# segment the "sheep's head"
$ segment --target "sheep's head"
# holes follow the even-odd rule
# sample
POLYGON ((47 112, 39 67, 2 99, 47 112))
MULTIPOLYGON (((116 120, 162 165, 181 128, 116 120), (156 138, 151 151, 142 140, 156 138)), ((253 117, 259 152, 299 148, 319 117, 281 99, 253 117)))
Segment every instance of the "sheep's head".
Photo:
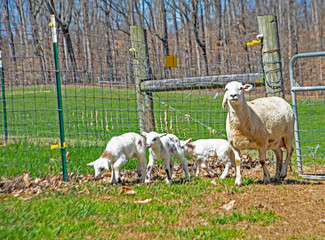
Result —
POLYGON ((192 138, 189 139, 184 141, 180 141, 181 147, 184 151, 184 152, 188 154, 188 153, 192 151, 193 147, 194 146, 189 143, 192 141, 192 138))
POLYGON ((240 105, 241 103, 244 99, 244 92, 242 91, 248 91, 253 87, 251 84, 247 84, 243 85, 242 83, 235 81, 231 81, 233 82, 229 82, 225 87, 225 94, 224 96, 222 105, 223 109, 226 109, 228 105, 228 104, 233 105, 240 105))
POLYGON ((108 159, 101 157, 100 158, 94 161, 87 164, 87 166, 93 166, 95 170, 95 178, 99 178, 104 170, 109 170, 109 164, 110 166, 109 162, 110 162, 108 159))
POLYGON ((168 135, 165 133, 160 134, 156 132, 145 133, 147 132, 142 132, 142 137, 143 135, 146 139, 146 147, 149 148, 156 144, 158 139, 162 137, 168 135))

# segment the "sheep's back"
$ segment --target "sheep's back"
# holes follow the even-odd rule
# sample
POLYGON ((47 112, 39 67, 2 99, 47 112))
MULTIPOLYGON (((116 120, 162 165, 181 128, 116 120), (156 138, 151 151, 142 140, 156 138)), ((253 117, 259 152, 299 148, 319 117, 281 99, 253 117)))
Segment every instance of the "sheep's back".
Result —
POLYGON ((277 133, 282 134, 289 131, 293 130, 294 118, 294 114, 292 109, 290 105, 283 99, 279 97, 270 97, 266 98, 259 98, 252 101, 248 102, 248 106, 257 114, 266 127, 270 135, 277 133))

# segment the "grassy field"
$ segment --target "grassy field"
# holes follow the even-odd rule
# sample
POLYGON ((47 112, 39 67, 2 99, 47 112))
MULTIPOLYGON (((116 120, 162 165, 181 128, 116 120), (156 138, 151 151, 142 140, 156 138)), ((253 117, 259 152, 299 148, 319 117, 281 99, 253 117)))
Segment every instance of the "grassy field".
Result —
MULTIPOLYGON (((42 176, 46 174, 55 174, 61 172, 61 158, 59 149, 50 150, 50 146, 59 143, 59 129, 56 93, 54 86, 33 86, 35 87, 13 88, 6 90, 6 104, 9 140, 5 144, 4 135, 3 117, 0 128, 1 139, 0 146, 0 176, 17 176, 28 170, 33 176, 42 176)), ((87 87, 75 85, 77 86, 63 86, 63 106, 65 137, 69 154, 68 161, 68 171, 84 174, 89 173, 93 170, 87 167, 86 163, 97 159, 104 149, 107 142, 112 136, 132 131, 139 132, 137 107, 134 89, 124 89, 104 87, 87 87)), ((155 124, 157 132, 168 132, 173 133, 181 139, 192 137, 193 139, 208 138, 225 138, 225 126, 226 112, 221 108, 222 96, 213 98, 214 93, 206 89, 198 91, 153 93, 154 103, 155 124), (215 129, 217 133, 213 135, 207 127, 215 129)), ((319 162, 324 163, 325 149, 325 139, 324 128, 325 122, 324 103, 320 101, 301 101, 298 105, 298 110, 302 155, 309 166, 319 162), (313 155, 318 144, 317 154, 313 155)), ((127 168, 135 167, 135 163, 131 161, 127 168)), ((3 109, 1 104, 0 116, 3 116, 3 109)))

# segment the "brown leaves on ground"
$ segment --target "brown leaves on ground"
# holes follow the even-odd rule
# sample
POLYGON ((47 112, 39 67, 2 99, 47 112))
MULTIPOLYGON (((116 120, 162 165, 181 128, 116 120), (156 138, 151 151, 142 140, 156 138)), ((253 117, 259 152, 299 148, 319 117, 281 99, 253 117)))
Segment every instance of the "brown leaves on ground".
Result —
MULTIPOLYGON (((100 184, 109 184, 111 175, 111 172, 105 172, 99 180, 95 180, 94 174, 84 175, 76 175, 73 173, 69 173, 67 177, 68 178, 68 182, 63 181, 62 173, 58 175, 47 175, 41 178, 39 177, 31 178, 29 173, 25 172, 21 176, 5 178, 3 176, 0 181, 0 193, 9 194, 14 196, 27 195, 38 195, 44 192, 45 189, 57 191, 65 193, 72 188, 77 188, 83 183, 96 181, 100 184)), ((130 186, 139 183, 139 177, 134 170, 125 170, 121 169, 121 178, 123 187, 121 191, 125 194, 136 194, 131 189, 127 190, 127 186, 130 186)), ((167 177, 164 168, 163 170, 163 165, 155 165, 152 171, 151 176, 152 180, 163 180, 167 177)), ((222 162, 217 159, 210 159, 207 163, 208 167, 214 172, 220 175, 224 166, 222 162)), ((250 169, 256 167, 258 160, 254 160, 248 155, 243 155, 242 158, 243 168, 247 168, 250 169)), ((175 163, 173 178, 175 180, 183 178, 184 174, 183 168, 179 165, 175 163)), ((195 162, 188 162, 190 172, 192 176, 195 174, 195 162)), ((85 188, 79 190, 78 193, 89 194, 89 190, 85 188)))

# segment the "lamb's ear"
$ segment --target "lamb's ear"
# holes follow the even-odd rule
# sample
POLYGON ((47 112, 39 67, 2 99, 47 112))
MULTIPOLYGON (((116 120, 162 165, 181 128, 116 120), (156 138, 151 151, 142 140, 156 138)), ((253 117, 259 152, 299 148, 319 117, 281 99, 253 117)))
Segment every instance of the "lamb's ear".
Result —
POLYGON ((148 134, 149 133, 143 132, 142 131, 141 136, 142 136, 146 138, 148 134))
POLYGON ((228 96, 227 92, 225 92, 222 105, 222 108, 225 109, 228 107, 228 96))
POLYGON ((86 165, 88 166, 94 166, 95 162, 91 162, 86 165))
POLYGON ((183 145, 186 145, 192 141, 192 138, 187 139, 189 140, 185 140, 185 144, 183 145))
POLYGON ((250 91, 251 90, 253 86, 250 84, 247 84, 243 85, 243 90, 248 91, 250 91))
POLYGON ((161 133, 163 134, 158 134, 159 138, 160 138, 167 135, 167 133, 161 133))

